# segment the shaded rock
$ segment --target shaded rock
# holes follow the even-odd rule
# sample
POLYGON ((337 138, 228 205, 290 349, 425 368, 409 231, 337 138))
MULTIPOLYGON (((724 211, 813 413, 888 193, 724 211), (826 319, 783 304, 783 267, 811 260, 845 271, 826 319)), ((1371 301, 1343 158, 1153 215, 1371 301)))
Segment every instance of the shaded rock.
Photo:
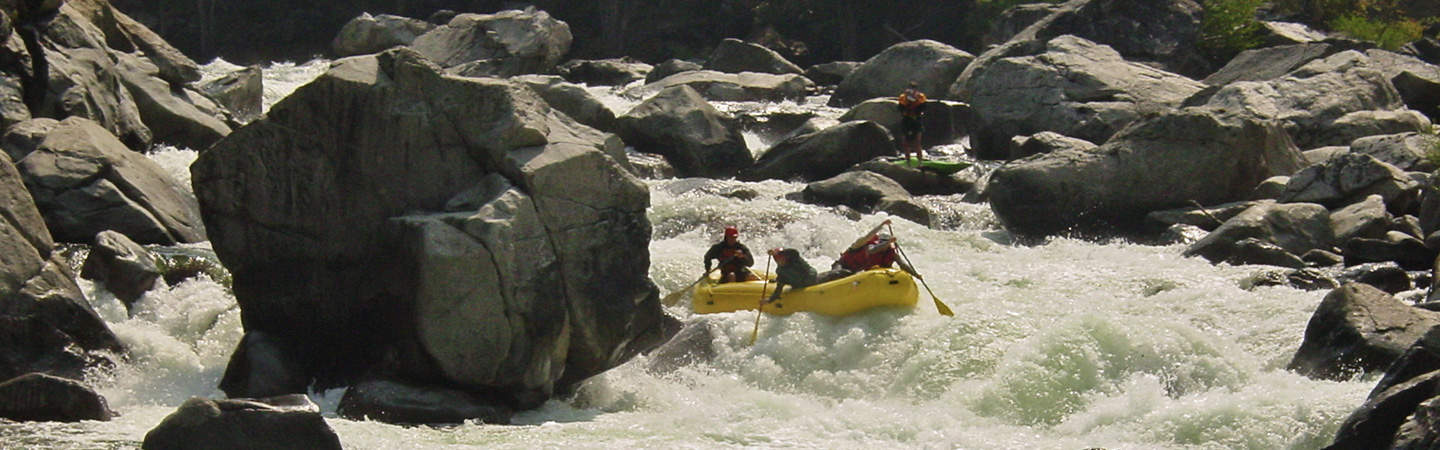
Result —
POLYGON ((245 122, 258 118, 263 111, 263 74, 259 65, 246 67, 224 75, 218 78, 204 82, 199 87, 201 92, 213 99, 229 111, 235 119, 245 122))
POLYGON ((358 374, 382 368, 399 378, 481 392, 522 407, 536 407, 547 393, 563 391, 660 343, 662 312, 655 286, 647 278, 649 229, 647 188, 610 155, 619 153, 607 136, 553 110, 533 90, 502 79, 449 76, 413 50, 401 48, 336 61, 330 70, 274 106, 265 119, 243 127, 201 155, 191 167, 216 254, 234 274, 234 289, 248 332, 265 331, 286 351, 285 359, 305 363, 285 368, 321 386, 341 385, 358 374))
POLYGON ((1335 440, 1329 448, 1343 449, 1356 448, 1392 448, 1396 433, 1421 403, 1433 397, 1440 384, 1440 371, 1435 371, 1417 377, 1391 387, 1367 400, 1362 406, 1350 414, 1337 431, 1335 440))
POLYGON ((672 372, 678 368, 696 364, 708 363, 714 359, 718 354, 715 348, 716 324, 706 318, 698 318, 687 322, 681 330, 671 339, 650 354, 650 361, 646 368, 647 372, 660 374, 672 372))
POLYGON ((233 352, 218 387, 232 398, 250 397, 255 398, 306 393, 310 382, 303 369, 304 363, 287 344, 270 333, 258 330, 250 330, 245 333, 233 352))
POLYGON ((395 424, 456 424, 471 420, 492 424, 509 424, 513 411, 493 400, 487 400, 465 391, 450 388, 430 386, 419 386, 391 380, 368 380, 353 385, 345 393, 336 412, 341 416, 353 420, 371 420, 395 424))
POLYGON ((1225 260, 1227 264, 1235 265, 1258 264, 1292 268, 1297 269, 1305 267, 1305 263, 1297 256, 1293 255, 1277 245, 1261 239, 1253 238, 1246 238, 1235 243, 1233 250, 1225 260))
POLYGON ((1301 255, 1301 259, 1310 265, 1318 267, 1325 267, 1338 265, 1343 263, 1343 256, 1327 250, 1321 249, 1313 249, 1301 255))
POLYGON ((137 51, 146 59, 157 67, 157 76, 171 84, 179 86, 201 80, 200 68, 196 63, 143 24, 135 20, 113 6, 110 2, 93 0, 72 0, 63 3, 78 12, 97 28, 106 45, 119 53, 133 53, 137 51))
POLYGON ((1388 368, 1383 376, 1376 384, 1367 397, 1373 399, 1395 386, 1440 369, 1440 328, 1432 328, 1426 332, 1406 349, 1404 353, 1388 368))
POLYGON ((231 399, 213 400, 196 397, 189 399, 146 434, 142 446, 146 450, 188 449, 202 442, 209 449, 342 449, 338 437, 321 416, 316 405, 299 396, 276 399, 231 399))
POLYGON ((726 38, 719 43, 704 66, 704 69, 729 73, 752 72, 778 74, 804 74, 803 70, 773 50, 757 44, 745 42, 738 39, 726 38))
POLYGON ((678 59, 671 59, 654 66, 652 70, 645 76, 645 83, 649 84, 657 82, 675 74, 688 71, 698 71, 703 69, 703 66, 697 63, 678 59))
POLYGON ((0 140, 4 140, 0 145, 9 157, 9 161, 19 161, 39 147, 49 133, 59 124, 58 120, 47 118, 38 118, 17 123, 7 128, 0 140))
POLYGON ((1303 268, 1291 271, 1286 274, 1286 284, 1297 289, 1308 290, 1327 290, 1339 287, 1339 282, 1335 279, 1318 270, 1311 268, 1303 268))
POLYGON ((777 143, 764 153, 751 168, 741 171, 738 178, 749 181, 768 179, 800 179, 811 181, 833 177, 854 165, 882 155, 893 155, 894 151, 889 134, 880 126, 872 122, 859 121, 843 123, 818 132, 796 136, 777 143))
POLYGON ((206 237, 195 199, 167 173, 147 157, 131 151, 107 131, 88 119, 73 117, 56 124, 37 149, 15 163, 52 233, 59 241, 89 243, 100 231, 115 230, 142 244, 169 244, 204 241, 206 237))
POLYGON ((1432 327, 1440 322, 1440 313, 1414 308, 1371 286, 1359 283, 1349 283, 1329 293, 1321 303, 1307 325, 1304 340, 1287 368, 1308 377, 1337 380, 1346 379, 1358 373, 1384 369, 1404 353, 1406 349, 1432 327))
POLYGON ((1212 262, 1225 261, 1233 255, 1241 241, 1252 238, 1278 246, 1291 254, 1303 254, 1309 250, 1329 248, 1333 239, 1329 214, 1321 205, 1303 203, 1279 204, 1269 203, 1260 203, 1244 211, 1232 218, 1203 238, 1188 247, 1183 254, 1187 256, 1201 256, 1212 262))
MULTIPOLYGON (((90 352, 76 344, 76 338, 63 331, 54 324, 48 323, 47 318, 37 314, 0 315, 0 361, 0 378, 8 379, 28 373, 37 372, 78 380, 83 378, 86 369, 93 367, 107 367, 113 364, 108 358, 90 352)), ((115 349, 120 348, 112 334, 111 338, 115 349)), ((94 321, 103 325, 96 316, 94 321)), ((108 327, 103 332, 109 333, 108 327)))
POLYGON ((803 75, 807 78, 820 85, 837 85, 862 65, 862 62, 852 61, 837 61, 835 62, 824 63, 811 66, 804 71, 803 75))
POLYGON ((660 92, 617 119, 618 133, 625 142, 640 151, 664 155, 680 176, 701 176, 715 178, 732 177, 739 171, 752 165, 754 161, 734 118, 715 109, 690 86, 680 85, 660 92))
POLYGON ((231 132, 231 128, 218 118, 196 104, 207 100, 193 91, 182 89, 173 89, 170 84, 158 77, 158 68, 146 60, 122 55, 117 66, 117 71, 121 81, 134 99, 141 118, 150 129, 154 141, 194 149, 204 149, 231 132))
POLYGON ((680 72, 647 84, 624 91, 625 95, 637 98, 648 98, 669 88, 687 84, 706 99, 714 101, 769 101, 798 100, 804 97, 815 84, 801 75, 791 74, 782 75, 748 72, 735 74, 706 70, 696 70, 680 72))
POLYGON ((1370 63, 1387 76, 1395 87, 1404 103, 1412 109, 1422 112, 1432 118, 1440 117, 1440 78, 1440 66, 1414 57, 1380 49, 1368 49, 1364 52, 1370 59, 1370 63))
POLYGON ((595 60, 570 60, 557 67, 557 73, 567 81, 574 83, 581 83, 589 85, 614 86, 622 86, 638 80, 643 80, 654 69, 651 65, 626 57, 595 60))
POLYGON ((1433 397, 1420 403, 1395 432, 1392 448, 1399 450, 1415 450, 1428 449, 1440 447, 1440 435, 1434 431, 1440 429, 1440 397, 1433 397))
MULTIPOLYGON (((1273 126, 1254 121, 1226 122, 1214 111, 1189 108, 1152 117, 1130 126, 1094 151, 1062 151, 1023 159, 994 170, 986 190, 993 210, 1008 229, 1024 234, 1047 235, 1076 227, 1112 231, 1137 228, 1148 212, 1198 204, 1217 204, 1245 199, 1261 181, 1272 176, 1289 174, 1298 168, 1301 155, 1284 133, 1273 126)), ((1303 249, 1286 249, 1303 254, 1303 249)))
POLYGON ((1365 200, 1344 207, 1331 213, 1331 221, 1336 242, 1343 243, 1355 238, 1369 238, 1374 239, 1383 237, 1388 229, 1391 221, 1391 215, 1386 211, 1383 198, 1378 195, 1370 195, 1365 200))
POLYGON ((550 16, 548 12, 532 9, 510 10, 489 14, 460 13, 448 22, 414 39, 410 46, 430 60, 456 74, 467 76, 486 76, 505 77, 523 74, 549 72, 558 65, 571 46, 572 36, 567 24, 550 16))
POLYGON ((1251 193, 1249 197, 1252 200, 1274 200, 1280 198, 1283 194, 1290 180, 1290 176, 1277 175, 1266 179, 1259 184, 1251 193))
POLYGON ((1382 135, 1374 135, 1357 139, 1350 144, 1350 151, 1354 153, 1365 154, 1372 156, 1381 161, 1392 165, 1404 171, 1416 171, 1429 172, 1434 171, 1436 167, 1433 162, 1427 159, 1427 154, 1440 149, 1440 136, 1414 132, 1396 134, 1382 135))
POLYGON ((974 176, 968 176, 963 172, 949 175, 945 175, 900 164, 895 164, 882 159, 867 161, 856 166, 849 170, 862 170, 876 173, 897 182, 908 192, 914 195, 942 195, 963 194, 974 188, 975 184, 974 176))
POLYGON ((633 172, 637 176, 648 179, 656 179, 673 178, 677 176, 677 172, 673 166, 662 156, 653 154, 637 152, 632 150, 626 150, 626 157, 633 172))
POLYGON ((153 138, 152 132, 142 119, 136 103, 129 90, 122 87, 120 64, 115 53, 106 46, 107 38, 75 6, 82 4, 67 2, 60 10, 61 14, 44 29, 42 37, 49 48, 66 48, 64 52, 46 52, 46 59, 50 65, 51 80, 39 116, 89 118, 111 132, 127 146, 133 148, 148 148, 153 138))
POLYGON ((1387 293, 1396 294, 1413 289, 1414 285, 1408 273, 1395 262, 1387 262, 1368 263, 1356 265, 1345 268, 1337 277, 1342 282, 1351 282, 1367 284, 1387 293))
POLYGON ((1415 270, 1428 269, 1435 256, 1435 252, 1426 248, 1424 242, 1414 237, 1401 232, 1390 231, 1380 238, 1354 238, 1344 242, 1342 246, 1347 266, 1361 263, 1393 261, 1405 268, 1415 270))
POLYGON ((1059 10, 1059 5, 1052 3, 1022 3, 1010 7, 1003 11, 1000 17, 991 23, 991 27, 982 38, 982 44, 987 47, 1004 43, 1031 25, 1059 10))
POLYGON ((810 183, 802 192, 802 200, 807 203, 826 205, 844 205, 865 213, 886 212, 928 226, 931 216, 925 207, 913 201, 909 193, 897 183, 881 175, 866 171, 855 171, 843 173, 831 178, 810 183))
MULTIPOLYGON (((941 100, 928 100, 924 109, 925 113, 922 120, 923 132, 921 139, 922 147, 928 147, 951 144, 966 135, 973 119, 973 113, 968 104, 941 100)), ((854 106, 837 120, 843 122, 864 120, 874 122, 882 126, 894 137, 900 137, 902 116, 898 106, 898 99, 893 97, 871 99, 854 106)))
POLYGON ((1334 207, 1351 204, 1373 195, 1379 195, 1391 211, 1405 211, 1418 195, 1418 184, 1401 170, 1367 155, 1351 153, 1337 156, 1323 163, 1307 167, 1294 174, 1288 183, 1285 191, 1278 200, 1282 202, 1312 202, 1334 207))
POLYGON ((1062 36, 1051 40, 1034 52, 998 59, 989 63, 985 71, 976 73, 967 84, 973 93, 966 97, 976 116, 976 123, 972 128, 972 146, 982 159, 1000 159, 1008 155, 1010 139, 1014 136, 1050 131, 1092 142, 1104 142, 1125 126, 1141 118, 1143 111, 1165 109, 1176 106, 1202 88, 1201 84, 1185 77, 1124 60, 1114 49, 1074 36, 1062 36))
POLYGON ((1054 132, 1044 131, 1030 136, 1013 138, 1011 144, 1011 149, 1007 159, 1013 160, 1033 155, 1050 153, 1064 150, 1084 152, 1094 150, 1098 146, 1082 139, 1068 137, 1054 132))
POLYGON ((418 37, 436 28, 435 24, 418 19, 387 14, 372 15, 363 13, 343 25, 331 43, 331 50, 339 57, 375 53, 394 47, 409 45, 418 37))
POLYGON ((1200 207, 1194 206, 1149 212, 1146 216, 1146 221, 1166 227, 1176 224, 1185 224, 1195 226, 1207 231, 1212 231, 1219 227, 1232 218, 1260 203, 1255 201, 1241 201, 1220 204, 1207 207, 1200 207))
POLYGON ((599 130, 612 132, 616 130, 616 117, 612 111, 582 86, 564 81, 559 77, 546 75, 524 75, 510 78, 528 86, 536 91, 551 107, 564 113, 581 123, 599 130))
POLYGON ((106 289, 113 293, 128 307, 133 306, 143 293, 153 288, 160 275, 156 257, 143 247, 119 233, 107 230, 97 234, 92 248, 82 267, 80 277, 103 283, 106 289))
POLYGON ((43 421, 76 422, 84 420, 108 421, 116 414, 109 409, 104 397, 75 380, 38 373, 31 373, 0 382, 0 418, 18 421, 43 421))
POLYGON ((1304 44, 1285 45, 1252 49, 1243 51, 1230 60, 1226 65, 1214 73, 1203 79, 1203 83, 1210 86, 1221 86, 1239 81, 1265 81, 1278 79, 1312 61, 1327 56, 1335 51, 1330 45, 1322 43, 1306 43, 1304 44))
POLYGON ((915 82, 919 90, 934 98, 943 98, 948 86, 975 57, 971 54, 942 43, 930 40, 917 40, 892 45, 864 62, 840 83, 828 102, 830 106, 844 107, 854 105, 872 98, 896 96, 908 87, 910 82, 915 82))

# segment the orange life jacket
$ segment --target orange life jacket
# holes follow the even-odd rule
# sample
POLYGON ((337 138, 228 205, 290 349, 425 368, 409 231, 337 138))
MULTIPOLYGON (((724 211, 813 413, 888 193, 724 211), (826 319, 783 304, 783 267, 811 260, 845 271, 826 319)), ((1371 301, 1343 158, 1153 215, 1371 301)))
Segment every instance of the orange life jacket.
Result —
POLYGON ((914 117, 919 116, 927 100, 925 94, 914 89, 907 89, 899 95, 898 102, 903 115, 914 117))

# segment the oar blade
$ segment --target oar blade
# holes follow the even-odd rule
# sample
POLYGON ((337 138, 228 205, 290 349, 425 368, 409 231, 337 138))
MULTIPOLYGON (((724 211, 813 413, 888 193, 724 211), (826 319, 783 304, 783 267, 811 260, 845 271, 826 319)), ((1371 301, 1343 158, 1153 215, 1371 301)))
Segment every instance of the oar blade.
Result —
POLYGON ((680 299, 688 289, 681 289, 673 292, 665 296, 661 301, 664 306, 668 307, 676 305, 680 299))
POLYGON ((939 299, 932 294, 932 299, 939 313, 945 316, 953 316, 954 314, 952 310, 939 299))

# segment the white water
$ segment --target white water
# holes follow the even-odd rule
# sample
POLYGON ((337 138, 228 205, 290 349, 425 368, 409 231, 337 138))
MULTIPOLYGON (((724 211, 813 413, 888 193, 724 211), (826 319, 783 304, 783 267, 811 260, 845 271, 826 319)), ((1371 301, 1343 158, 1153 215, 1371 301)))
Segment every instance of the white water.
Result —
MULTIPOLYGON (((1307 379, 1282 370, 1301 340, 1306 322, 1324 294, 1281 287, 1241 288, 1262 266, 1219 266, 1179 255, 1183 247, 1056 239, 1039 246, 1014 246, 984 205, 965 204, 952 197, 930 197, 926 205, 944 210, 945 230, 933 230, 895 217, 895 232, 934 292, 957 316, 941 317, 926 293, 915 312, 877 311, 839 319, 805 314, 761 318, 758 343, 747 345, 756 316, 748 312, 693 317, 684 301, 670 312, 686 320, 711 320, 716 325, 716 360, 661 374, 648 373, 644 356, 588 382, 577 396, 517 415, 514 424, 408 428, 332 417, 339 392, 313 394, 347 449, 441 448, 903 448, 1312 449, 1327 445, 1340 421, 1360 403, 1374 381, 1326 382, 1307 379)), ((123 416, 109 422, 0 424, 0 448, 137 448, 147 432, 189 396, 222 396, 215 387, 241 330, 233 298, 218 284, 202 278, 147 294, 132 319, 106 291, 82 281, 89 298, 131 350, 131 361, 89 380, 123 416)), ((816 267, 824 267, 849 241, 885 217, 868 215, 856 222, 831 209, 782 200, 783 195, 804 187, 791 182, 651 181, 651 276, 666 294, 699 276, 701 255, 725 224, 737 225, 750 248, 795 247, 816 267), (756 192, 758 198, 743 202, 723 195, 740 188, 756 192)), ((324 62, 267 68, 267 79, 307 80, 324 67, 324 62)), ((162 148, 154 158, 181 173, 195 152, 162 148)))

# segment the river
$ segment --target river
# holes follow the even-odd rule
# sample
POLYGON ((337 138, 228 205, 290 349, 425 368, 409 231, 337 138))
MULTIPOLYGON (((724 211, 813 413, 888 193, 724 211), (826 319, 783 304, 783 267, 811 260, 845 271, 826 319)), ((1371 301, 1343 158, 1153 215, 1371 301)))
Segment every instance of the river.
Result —
MULTIPOLYGON (((1212 265, 1202 259, 1181 257, 1184 243, 1163 246, 1057 238, 1041 243, 1016 244, 984 204, 963 203, 956 195, 923 198, 943 219, 938 230, 893 217, 895 234, 937 298, 956 312, 952 318, 939 315, 928 292, 914 311, 878 310, 843 318, 799 314, 761 317, 758 342, 749 344, 755 312, 692 316, 684 299, 670 312, 685 320, 711 320, 716 327, 716 359, 665 373, 652 373, 644 356, 588 381, 575 396, 517 415, 512 424, 405 427, 335 417, 341 390, 311 393, 347 449, 458 448, 669 448, 1264 449, 1314 449, 1329 444, 1340 422, 1362 402, 1375 380, 1315 381, 1282 369, 1300 344, 1306 323, 1326 292, 1253 286, 1248 282, 1267 267, 1212 265)), ((0 448, 138 448, 146 432, 191 396, 223 397, 216 386, 242 330, 233 297, 217 282, 202 277, 147 293, 131 318, 113 295, 82 279, 88 298, 131 351, 130 361, 87 379, 122 416, 108 422, 54 423, 0 423, 0 448)), ((804 185, 779 181, 650 180, 651 276, 665 294, 689 284, 701 271, 700 258, 724 225, 736 225, 749 248, 794 247, 814 266, 824 268, 854 238, 886 218, 794 202, 783 198, 804 185)), ((273 64, 266 68, 266 107, 324 70, 326 60, 301 64, 273 64)), ((151 157, 187 182, 194 150, 157 147, 151 157)), ((801 104, 726 104, 726 109, 811 108, 830 118, 839 113, 810 100, 801 104)), ((635 103, 602 89, 592 88, 617 112, 635 103)), ((205 67, 210 77, 235 68, 218 60, 205 67)), ((766 140, 749 133, 746 139, 757 152, 766 140)), ((184 251, 207 251, 204 243, 184 251)))

